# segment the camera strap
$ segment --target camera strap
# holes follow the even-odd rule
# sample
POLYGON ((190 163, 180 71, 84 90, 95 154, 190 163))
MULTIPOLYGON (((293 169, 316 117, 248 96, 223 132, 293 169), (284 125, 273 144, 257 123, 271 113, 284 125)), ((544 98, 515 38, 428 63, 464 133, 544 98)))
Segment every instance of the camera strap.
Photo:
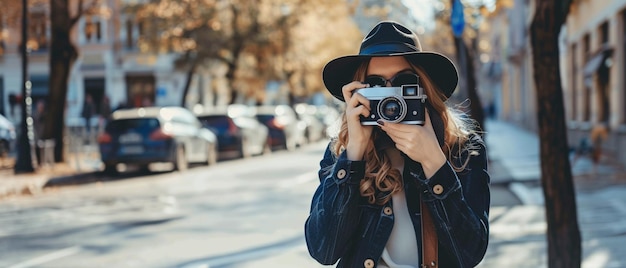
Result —
POLYGON ((422 243, 422 267, 425 268, 439 267, 438 264, 438 239, 432 216, 425 202, 423 201, 420 195, 421 213, 421 221, 422 243))

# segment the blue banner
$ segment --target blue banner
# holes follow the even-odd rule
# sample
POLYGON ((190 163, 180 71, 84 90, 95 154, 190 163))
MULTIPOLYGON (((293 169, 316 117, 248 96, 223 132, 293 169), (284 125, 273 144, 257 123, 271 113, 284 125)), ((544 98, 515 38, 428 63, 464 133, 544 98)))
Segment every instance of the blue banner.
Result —
POLYGON ((454 0, 452 7, 451 16, 450 20, 453 33, 455 37, 461 37, 465 26, 464 13, 463 9, 463 5, 460 0, 454 0))

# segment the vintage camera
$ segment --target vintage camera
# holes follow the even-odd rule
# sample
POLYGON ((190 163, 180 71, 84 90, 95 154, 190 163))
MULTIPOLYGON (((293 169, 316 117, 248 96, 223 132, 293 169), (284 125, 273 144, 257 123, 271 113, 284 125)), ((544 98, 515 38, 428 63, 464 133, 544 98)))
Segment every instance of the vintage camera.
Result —
POLYGON ((425 121, 425 107, 427 96, 423 93, 423 88, 416 84, 412 85, 403 85, 400 87, 375 87, 363 88, 356 91, 368 99, 370 103, 371 112, 369 117, 365 117, 361 116, 360 120, 362 125, 377 125, 376 121, 380 119, 386 122, 409 124, 424 125, 425 121))

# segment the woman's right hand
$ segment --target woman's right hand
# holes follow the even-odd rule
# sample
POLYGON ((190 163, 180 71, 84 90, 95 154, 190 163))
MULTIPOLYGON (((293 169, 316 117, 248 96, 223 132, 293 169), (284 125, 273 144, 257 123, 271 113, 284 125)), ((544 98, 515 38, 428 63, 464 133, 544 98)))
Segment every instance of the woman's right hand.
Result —
POLYGON ((369 117, 371 109, 369 100, 362 95, 355 92, 358 89, 368 87, 368 85, 357 81, 350 82, 342 87, 342 92, 346 105, 346 112, 345 110, 348 130, 348 143, 346 146, 347 156, 349 160, 358 161, 362 160, 365 152, 365 149, 371 137, 373 126, 365 126, 360 123, 360 116, 369 117))

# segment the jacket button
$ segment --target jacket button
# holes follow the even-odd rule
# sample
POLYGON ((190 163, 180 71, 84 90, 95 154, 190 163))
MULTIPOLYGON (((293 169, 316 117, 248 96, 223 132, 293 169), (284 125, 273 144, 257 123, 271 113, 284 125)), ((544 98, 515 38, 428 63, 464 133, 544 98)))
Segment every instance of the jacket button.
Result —
POLYGON ((364 267, 367 268, 373 268, 374 266, 374 261, 371 259, 366 259, 364 262, 364 267))
POLYGON ((342 179, 345 178, 346 174, 346 171, 344 169, 340 169, 337 173, 337 177, 338 179, 342 179))
POLYGON ((438 195, 443 193, 443 186, 442 186, 439 184, 438 184, 433 187, 433 192, 438 195))
POLYGON ((393 214, 393 211, 391 207, 385 207, 383 212, 385 212, 383 213, 389 216, 393 214))

